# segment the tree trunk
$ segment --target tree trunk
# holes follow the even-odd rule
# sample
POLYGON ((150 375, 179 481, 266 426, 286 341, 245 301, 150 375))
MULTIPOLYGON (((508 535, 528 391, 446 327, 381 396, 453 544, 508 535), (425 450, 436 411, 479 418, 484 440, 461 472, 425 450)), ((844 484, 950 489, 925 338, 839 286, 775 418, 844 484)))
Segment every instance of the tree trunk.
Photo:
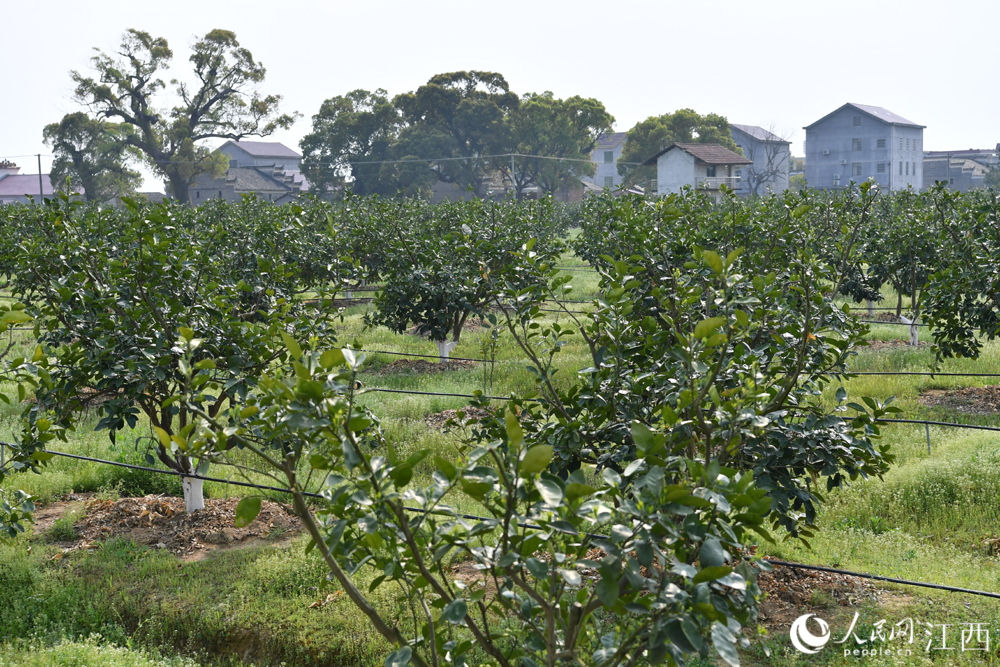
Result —
POLYGON ((867 304, 868 314, 869 317, 874 317, 875 315, 874 306, 874 301, 872 300, 867 300, 867 304))
POLYGON ((190 205, 190 201, 189 184, 187 180, 183 178, 169 178, 171 194, 179 203, 186 205, 190 205))
POLYGON ((902 304, 902 291, 897 290, 898 297, 896 309, 896 318, 900 318, 901 314, 902 304))
POLYGON ((439 363, 448 363, 450 351, 457 347, 458 343, 457 341, 435 341, 439 352, 439 363))
POLYGON ((196 511, 204 509, 203 480, 187 477, 181 477, 182 482, 183 494, 187 513, 192 513, 196 511))

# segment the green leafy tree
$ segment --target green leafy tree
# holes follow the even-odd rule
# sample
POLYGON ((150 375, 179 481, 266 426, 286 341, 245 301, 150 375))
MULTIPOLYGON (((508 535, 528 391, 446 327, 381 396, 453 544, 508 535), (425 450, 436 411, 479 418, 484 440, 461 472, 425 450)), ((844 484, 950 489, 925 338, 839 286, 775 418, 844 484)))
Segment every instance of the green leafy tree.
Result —
POLYGON ((394 195, 399 185, 393 167, 375 162, 390 160, 394 157, 393 146, 397 140, 402 123, 399 113, 382 88, 372 92, 358 89, 342 96, 332 97, 323 102, 319 111, 312 119, 313 130, 303 138, 300 144, 303 154, 302 168, 315 192, 322 195, 340 187, 348 187, 357 195, 373 194, 394 195))
POLYGON ((55 158, 52 165, 50 177, 54 186, 61 189, 68 179, 71 189, 82 188, 86 200, 92 202, 104 202, 119 196, 132 193, 142 183, 142 175, 128 165, 130 161, 139 159, 141 155, 128 141, 130 126, 93 119, 83 112, 75 112, 65 116, 60 122, 47 125, 43 131, 43 138, 46 145, 52 148, 55 158))
POLYGON ((250 51, 240 46, 234 33, 224 30, 212 30, 194 44, 190 61, 197 84, 192 87, 176 80, 172 81, 179 103, 169 108, 157 105, 157 97, 167 86, 160 76, 169 66, 173 56, 166 39, 130 28, 124 33, 120 47, 114 55, 99 51, 91 60, 96 77, 72 71, 76 99, 102 119, 113 119, 132 128, 127 135, 127 143, 140 151, 149 165, 166 179, 169 193, 181 203, 190 203, 189 187, 197 174, 222 175, 228 165, 224 156, 199 143, 212 137, 236 140, 249 136, 266 136, 278 129, 291 127, 295 116, 279 113, 280 96, 258 94, 255 87, 265 79, 265 67, 254 60, 250 51))
POLYGON ((461 71, 436 75, 415 91, 397 96, 394 101, 409 126, 401 135, 396 156, 402 159, 426 160, 407 179, 417 183, 426 182, 428 171, 441 181, 471 188, 480 195, 491 164, 489 155, 502 153, 508 144, 505 120, 507 114, 518 106, 518 96, 509 89, 507 81, 498 73, 478 71, 461 71), (438 162, 432 160, 441 157, 462 158, 438 162))
POLYGON ((656 178, 656 166, 641 166, 641 163, 673 143, 702 143, 719 144, 735 152, 740 152, 732 138, 728 121, 725 117, 712 113, 703 116, 690 109, 682 109, 672 113, 650 117, 638 123, 629 131, 618 165, 618 169, 626 185, 640 185, 656 178))
POLYGON ((553 193, 565 186, 578 183, 581 177, 593 175, 595 167, 588 157, 600 135, 611 131, 614 120, 599 100, 576 96, 565 100, 557 99, 550 91, 540 94, 529 93, 523 96, 519 106, 508 114, 507 122, 511 141, 511 152, 527 156, 543 156, 536 158, 518 156, 509 161, 503 158, 496 163, 498 168, 507 174, 513 185, 517 199, 522 198, 525 187, 537 184, 543 192, 553 193))

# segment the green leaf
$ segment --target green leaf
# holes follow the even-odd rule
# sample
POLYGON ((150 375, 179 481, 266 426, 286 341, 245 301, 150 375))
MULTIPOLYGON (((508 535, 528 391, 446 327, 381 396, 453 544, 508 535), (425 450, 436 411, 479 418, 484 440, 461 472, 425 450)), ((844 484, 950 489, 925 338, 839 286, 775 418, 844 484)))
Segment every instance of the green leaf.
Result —
POLYGON ((546 445, 536 445, 527 450, 523 459, 520 464, 519 469, 522 474, 531 474, 540 472, 548 467, 553 457, 553 450, 552 446, 546 445))
POLYGON ((455 599, 444 608, 441 615, 441 619, 453 624, 464 624, 464 620, 467 613, 467 605, 465 601, 461 599, 455 599))
POLYGON ((505 412, 505 417, 508 445, 513 452, 519 451, 524 439, 524 433, 516 415, 508 408, 505 412))
POLYGON ((299 359, 302 355, 302 349, 294 338, 285 331, 281 331, 280 334, 286 347, 289 351, 293 359, 299 359))
POLYGON ((722 275, 724 268, 723 261, 719 255, 712 251, 705 250, 701 253, 703 259, 717 275, 722 275))
POLYGON ((331 350, 325 350, 320 357, 320 363, 324 369, 329 370, 345 361, 342 350, 338 349, 333 349, 331 350))
POLYGON ((457 473, 457 468, 449 461, 439 456, 435 456, 434 461, 437 468, 448 480, 454 480, 457 473))
POLYGON ((654 433, 648 426, 638 421, 633 421, 631 429, 631 436, 639 452, 644 455, 654 447, 654 433))
POLYGON ((726 553, 718 539, 714 537, 709 537, 703 543, 699 552, 699 560, 702 567, 721 566, 725 564, 726 560, 726 553))
POLYGON ((4 313, 0 318, 0 323, 9 323, 16 324, 30 321, 32 318, 21 310, 11 310, 4 313))
POLYGON ((714 622, 712 629, 712 643, 721 658, 731 667, 740 667, 740 660, 734 644, 736 639, 726 626, 719 622, 714 622))
POLYGON ((594 592, 597 596, 606 607, 613 607, 619 598, 620 587, 618 582, 604 576, 595 586, 594 592))
POLYGON ((726 323, 726 318, 720 316, 716 316, 702 321, 697 324, 694 331, 694 337, 700 339, 705 338, 712 334, 715 330, 726 323))
POLYGON ((236 528, 243 528, 250 524, 258 515, 261 509, 262 499, 259 497, 248 497, 240 500, 235 511, 235 519, 234 524, 236 528))
POLYGON ((797 219, 801 217, 813 207, 809 204, 802 204, 794 209, 791 213, 792 217, 797 219))
POLYGON ((589 496, 596 492, 596 489, 592 486, 585 484, 572 482, 566 485, 565 492, 566 497, 570 500, 574 500, 581 497, 589 496))
POLYGON ((180 327, 179 331, 181 335, 186 341, 190 341, 194 339, 194 331, 187 327, 180 327))
POLYGON ((564 496, 563 491, 555 481, 548 479, 536 479, 534 485, 541 495, 544 502, 548 505, 553 507, 557 507, 562 503, 564 496))
POLYGON ((699 571, 693 580, 695 584, 719 579, 729 574, 733 571, 731 567, 725 566, 709 566, 711 567, 706 567, 699 571))

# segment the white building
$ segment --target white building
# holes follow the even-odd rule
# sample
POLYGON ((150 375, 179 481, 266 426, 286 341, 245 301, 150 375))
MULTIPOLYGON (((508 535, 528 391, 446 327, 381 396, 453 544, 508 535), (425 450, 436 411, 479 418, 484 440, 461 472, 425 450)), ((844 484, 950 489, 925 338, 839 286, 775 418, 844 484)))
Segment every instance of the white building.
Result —
POLYGON ((33 200, 37 203, 41 203, 43 198, 53 197, 54 191, 48 174, 42 174, 40 179, 38 174, 20 174, 20 168, 14 163, 4 160, 0 164, 0 204, 19 203, 28 203, 33 200))
POLYGON ((740 178, 735 171, 753 163, 750 160, 718 144, 678 144, 674 143, 647 160, 642 164, 657 167, 657 194, 661 196, 687 186, 708 191, 714 197, 721 198, 721 187, 725 186, 732 190, 737 190, 740 178))
POLYGON ((625 132, 605 134, 599 137, 591 154, 591 158, 596 167, 594 176, 587 179, 600 188, 616 188, 622 185, 622 179, 617 168, 617 162, 621 155, 627 136, 625 132))
POLYGON ((278 203, 287 203, 302 193, 308 192, 310 186, 301 172, 302 155, 278 142, 244 141, 228 141, 216 150, 229 158, 229 168, 226 174, 218 179, 205 174, 198 175, 190 189, 191 201, 196 205, 212 198, 222 198, 228 201, 239 201, 244 194, 253 194, 262 200, 278 203))
POLYGON ((739 194, 754 195, 765 195, 771 192, 780 193, 789 188, 790 154, 790 142, 761 127, 752 125, 730 124, 731 133, 735 143, 742 150, 744 157, 752 161, 750 165, 736 170, 736 176, 741 178, 736 189, 739 194))

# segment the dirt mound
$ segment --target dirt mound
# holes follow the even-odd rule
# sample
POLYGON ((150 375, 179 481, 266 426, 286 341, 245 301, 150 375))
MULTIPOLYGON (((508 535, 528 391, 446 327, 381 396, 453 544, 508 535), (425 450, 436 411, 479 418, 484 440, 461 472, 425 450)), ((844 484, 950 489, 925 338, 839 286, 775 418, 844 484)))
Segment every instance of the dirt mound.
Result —
MULTIPOLYGON (((460 410, 446 410, 441 412, 428 415, 425 418, 425 422, 431 427, 440 429, 444 427, 448 420, 453 419, 457 419, 457 414, 460 410)), ((461 409, 465 416, 462 422, 463 427, 470 419, 477 419, 485 417, 490 414, 487 410, 470 406, 461 409)))
POLYGON ((989 385, 982 387, 973 387, 951 390, 927 390, 921 393, 919 400, 924 405, 934 407, 940 407, 966 414, 993 414, 1000 411, 1000 385, 989 385))
POLYGON ((244 541, 288 536, 301 530, 301 521, 279 504, 265 500, 256 519, 244 528, 234 528, 234 513, 239 499, 206 499, 204 510, 186 514, 183 498, 146 496, 141 498, 123 498, 119 500, 92 500, 86 504, 86 513, 74 526, 80 539, 79 546, 116 537, 130 538, 137 543, 168 551, 186 559, 196 558, 211 550, 238 546, 244 541))
POLYGON ((767 594, 760 607, 761 619, 765 625, 786 627, 806 610, 818 613, 825 609, 838 606, 855 606, 865 601, 878 600, 881 591, 868 580, 838 574, 798 569, 775 564, 773 573, 760 573, 757 584, 767 594))
MULTIPOLYGON (((865 343, 868 350, 876 351, 886 349, 906 348, 913 349, 915 348, 909 344, 908 340, 867 340, 865 343)), ((917 347, 922 348, 930 347, 930 343, 925 341, 920 341, 917 347)))
POLYGON ((381 376, 397 373, 415 373, 438 372, 462 370, 476 367, 476 362, 457 360, 452 360, 446 363, 434 362, 422 359, 402 359, 386 365, 377 370, 375 374, 381 376))

